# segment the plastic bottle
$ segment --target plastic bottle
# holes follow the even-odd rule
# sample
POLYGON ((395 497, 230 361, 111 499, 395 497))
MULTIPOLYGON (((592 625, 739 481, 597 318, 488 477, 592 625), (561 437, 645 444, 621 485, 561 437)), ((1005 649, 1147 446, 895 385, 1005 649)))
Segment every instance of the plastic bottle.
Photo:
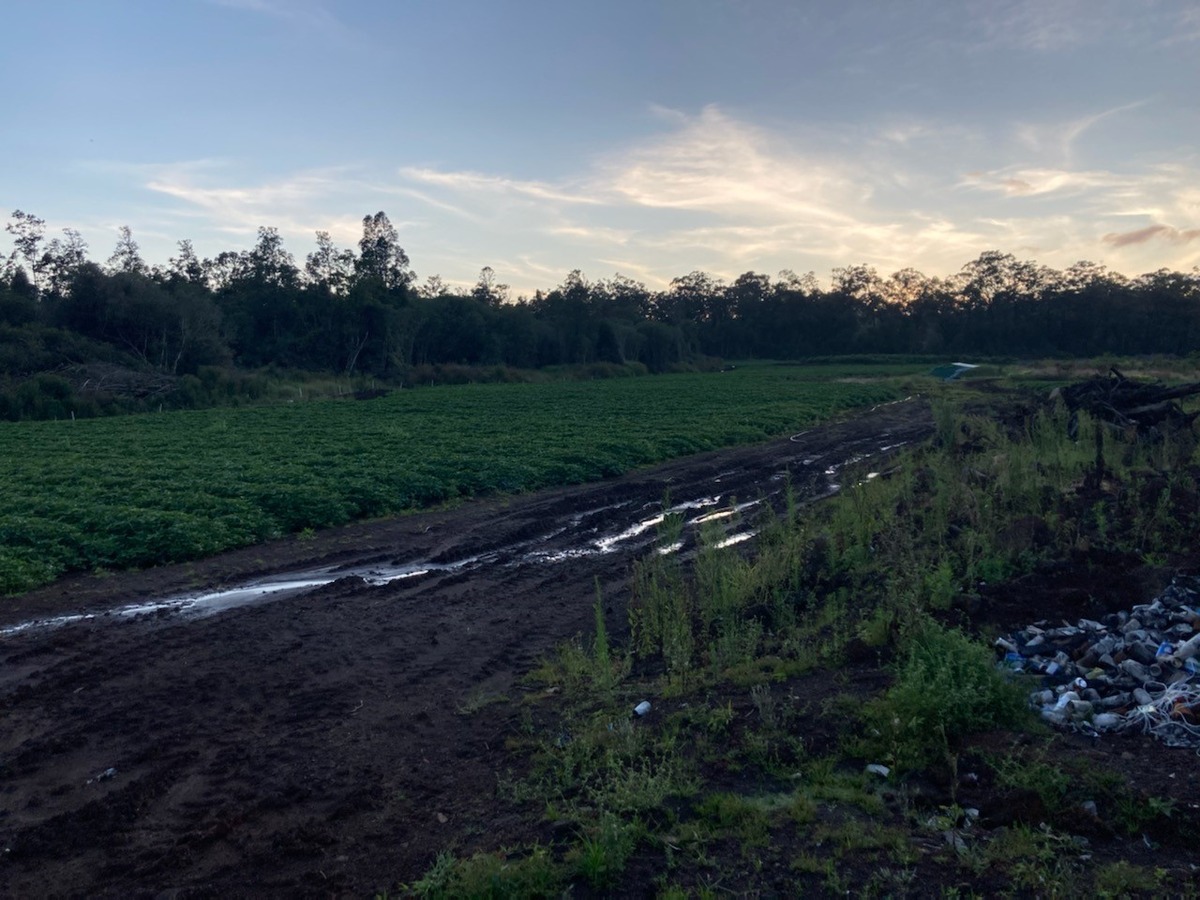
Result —
POLYGON ((1173 658, 1177 663, 1181 663, 1185 660, 1193 657, 1200 653, 1200 633, 1198 633, 1180 646, 1175 652, 1173 658))
POLYGON ((1106 712, 1097 714, 1093 717, 1092 724, 1097 730, 1104 731, 1114 730, 1120 726, 1124 717, 1116 713, 1106 712))

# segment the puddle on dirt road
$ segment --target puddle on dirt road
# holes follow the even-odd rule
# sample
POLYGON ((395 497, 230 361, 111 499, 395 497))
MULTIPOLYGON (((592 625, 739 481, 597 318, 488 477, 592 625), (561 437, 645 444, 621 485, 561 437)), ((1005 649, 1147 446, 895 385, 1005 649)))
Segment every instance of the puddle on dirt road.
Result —
MULTIPOLYGON (((204 594, 185 594, 130 604, 98 613, 81 613, 28 621, 0 629, 0 638, 34 630, 51 629, 94 620, 116 621, 133 620, 150 615, 175 615, 187 619, 196 619, 246 605, 296 596, 346 578, 355 578, 370 585, 382 585, 432 573, 462 571, 488 565, 546 565, 584 557, 623 552, 649 551, 659 529, 671 515, 681 517, 679 540, 655 549, 660 554, 678 553, 700 529, 712 522, 723 522, 732 532, 721 538, 716 547, 728 547, 754 539, 757 531, 737 528, 739 514, 777 498, 779 489, 756 500, 738 503, 721 494, 679 502, 664 510, 654 502, 635 507, 634 501, 618 502, 574 513, 556 523, 540 537, 450 562, 419 561, 391 566, 334 567, 290 573, 204 594), (543 549, 552 542, 560 544, 572 542, 573 546, 543 549)), ((825 492, 816 496, 828 496, 842 489, 835 479, 840 469, 905 445, 905 441, 880 445, 827 466, 825 492)), ((827 454, 796 460, 809 467, 827 454)), ((888 432, 875 436, 877 441, 887 440, 888 432)), ((776 483, 785 476, 779 473, 769 480, 776 483)), ((712 483, 733 472, 721 472, 712 483)), ((878 476, 877 471, 866 475, 868 480, 878 476)), ((808 432, 793 436, 793 442, 808 432)))
POLYGON ((729 536, 715 544, 716 548, 720 549, 735 545, 752 539, 757 535, 757 531, 749 531, 734 534, 729 536))
MULTIPOLYGON (((824 470, 825 476, 834 477, 840 469, 857 464, 881 454, 888 453, 908 445, 908 440, 895 443, 884 445, 870 452, 854 455, 838 463, 832 464, 824 470)), ((880 474, 876 472, 867 476, 868 480, 876 477, 880 474)), ((814 460, 805 459, 803 464, 810 465, 814 460)))
POLYGON ((746 502, 715 512, 706 514, 692 519, 687 522, 688 525, 693 526, 700 525, 708 522, 737 516, 745 510, 759 505, 761 501, 756 500, 754 501, 746 502))
MULTIPOLYGON (((551 551, 537 550, 526 553, 521 558, 522 562, 547 564, 589 556, 611 553, 635 543, 664 524, 668 516, 681 514, 689 511, 717 506, 723 501, 719 495, 679 503, 666 510, 640 520, 617 532, 588 540, 581 546, 551 551)), ((684 522, 684 527, 693 527, 706 521, 735 515, 737 511, 757 504, 759 500, 725 510, 692 518, 684 522)), ((669 548, 660 548, 661 553, 669 548)))
POLYGON ((0 629, 0 636, 9 636, 32 630, 58 627, 98 619, 117 620, 157 614, 181 613, 198 618, 271 598, 278 599, 328 585, 345 578, 357 578, 369 584, 380 585, 403 579, 419 576, 435 570, 452 570, 470 565, 476 557, 450 564, 423 563, 419 565, 362 569, 324 569, 309 573, 295 573, 223 590, 196 595, 180 595, 122 606, 100 613, 78 614, 29 621, 0 629))
MULTIPOLYGON (((0 638, 33 630, 50 629, 93 620, 120 621, 151 615, 176 614, 193 619, 268 600, 284 599, 349 578, 356 578, 374 587, 435 572, 452 572, 500 562, 506 565, 548 564, 635 547, 639 542, 648 543, 646 536, 665 522, 667 517, 718 506, 722 501, 721 496, 710 496, 677 504, 613 533, 590 539, 579 546, 553 551, 536 550, 521 552, 525 547, 559 538, 565 533, 582 528, 588 520, 629 505, 615 504, 572 515, 569 525, 558 527, 537 540, 446 563, 421 562, 398 566, 365 568, 341 567, 286 574, 222 590, 193 595, 188 594, 125 605, 100 613, 76 614, 28 621, 0 629, 0 638)), ((705 523, 735 516, 762 501, 751 501, 684 520, 683 527, 694 529, 705 523)), ((754 533, 743 533, 726 538, 719 546, 727 546, 750 539, 754 533)), ((676 552, 684 546, 681 541, 659 552, 676 552)))

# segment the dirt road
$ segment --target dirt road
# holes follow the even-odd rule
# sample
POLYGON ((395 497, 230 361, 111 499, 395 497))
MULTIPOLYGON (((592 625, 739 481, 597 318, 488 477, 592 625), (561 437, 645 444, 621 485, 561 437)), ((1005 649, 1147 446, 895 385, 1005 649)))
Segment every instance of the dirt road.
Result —
MULTIPOLYGON (((590 627, 597 579, 606 598, 610 629, 621 632, 631 563, 648 547, 665 494, 691 523, 736 502, 778 503, 786 473, 803 499, 825 495, 845 461, 926 437, 932 425, 925 403, 912 399, 776 442, 688 458, 604 482, 382 521, 240 551, 198 563, 114 576, 74 579, 4 603, 0 618, 0 892, 8 896, 82 895, 101 896, 367 895, 417 877, 449 840, 484 830, 499 842, 520 823, 488 820, 514 712, 508 704, 460 714, 472 699, 515 690, 515 681, 558 643, 590 627), (305 590, 272 592, 272 579, 318 584, 305 590)), ((730 529, 733 537, 751 534, 745 523, 730 529)))

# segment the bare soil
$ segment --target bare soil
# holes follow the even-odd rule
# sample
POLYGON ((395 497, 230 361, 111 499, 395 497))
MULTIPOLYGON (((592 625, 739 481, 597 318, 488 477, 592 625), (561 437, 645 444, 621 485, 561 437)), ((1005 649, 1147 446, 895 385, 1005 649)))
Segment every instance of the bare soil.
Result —
MULTIPOLYGON (((561 642, 591 630, 596 591, 603 595, 610 634, 621 640, 631 569, 655 534, 646 524, 668 502, 707 510, 756 499, 779 506, 785 475, 802 501, 825 497, 851 460, 875 460, 933 430, 927 405, 918 400, 889 405, 782 440, 696 456, 589 485, 490 500, 286 540, 194 563, 133 573, 75 578, 4 602, 0 618, 0 689, 0 896, 372 896, 418 879, 447 846, 464 856, 475 850, 553 842, 564 836, 497 795, 500 781, 520 776, 523 757, 504 747, 523 727, 515 700, 526 688, 521 679, 561 642), (128 617, 117 612, 131 604, 232 588, 291 573, 386 571, 429 566, 427 573, 372 586, 354 573, 319 588, 210 613, 199 607, 128 617), (13 625, 83 613, 92 618, 13 631, 13 625)), ((1145 834, 1122 833, 1113 810, 1101 808, 1099 819, 1075 811, 1059 826, 1087 837, 1096 861, 1115 860, 1170 870, 1195 886, 1200 864, 1200 777, 1194 756, 1139 736, 1037 738, 1002 733, 977 737, 962 755, 958 784, 918 783, 911 790, 934 812, 952 802, 979 809, 982 830, 1046 820, 1037 796, 998 784, 990 762, 996 754, 1048 753, 1074 758, 1078 769, 1111 772, 1135 798, 1170 798, 1175 815, 1145 834)), ((1136 559, 1092 554, 965 597, 946 617, 985 636, 1050 617, 1074 621, 1149 600, 1179 571, 1198 571, 1196 557, 1153 568, 1136 559)), ((772 688, 814 714, 804 741, 813 754, 836 751, 844 724, 819 712, 832 691, 867 698, 890 683, 885 658, 861 646, 840 673, 812 672, 772 688)), ((1011 887, 964 873, 940 837, 913 835, 921 853, 906 893, 916 896, 945 887, 992 896, 1011 887)), ((760 852, 758 884, 789 894, 798 883, 785 834, 760 852)), ((630 859, 615 894, 650 894, 662 858, 641 850, 630 859)), ((851 885, 868 884, 877 855, 841 860, 851 885)), ((753 718, 749 694, 730 688, 726 700, 744 723, 753 718)), ((704 771, 707 782, 741 789, 737 772, 704 771)), ((823 894, 829 886, 813 875, 808 889, 823 894)))
POLYGON ((778 498, 785 473, 802 499, 828 494, 831 466, 928 434, 932 423, 925 403, 907 400, 787 439, 691 457, 600 483, 480 502, 258 546, 195 563, 131 573, 74 578, 3 602, 0 628, 61 615, 89 613, 94 617, 58 627, 36 627, 0 635, 0 893, 6 896, 106 896, 369 895, 417 878, 448 843, 514 843, 534 838, 518 816, 496 817, 496 779, 512 763, 502 745, 515 726, 512 706, 500 703, 463 715, 473 701, 518 691, 518 680, 559 643, 591 627, 596 589, 603 591, 612 632, 622 631, 628 576, 652 531, 595 553, 597 536, 621 532, 669 502, 778 498), (174 613, 125 618, 112 612, 131 603, 242 585, 273 575, 321 568, 405 565, 423 562, 464 564, 376 586, 351 576, 317 589, 207 615, 174 613))

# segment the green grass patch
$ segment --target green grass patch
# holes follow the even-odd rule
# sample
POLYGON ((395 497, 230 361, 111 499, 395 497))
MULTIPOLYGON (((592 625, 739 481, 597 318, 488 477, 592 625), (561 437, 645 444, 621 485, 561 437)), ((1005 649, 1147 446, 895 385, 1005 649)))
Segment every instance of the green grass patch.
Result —
POLYGON ((565 873, 543 846, 536 846, 524 852, 479 853, 461 860, 448 853, 442 853, 423 877, 408 888, 413 895, 431 900, 449 900, 453 898, 485 898, 489 900, 505 900, 509 898, 549 898, 558 896, 566 879, 565 873))

